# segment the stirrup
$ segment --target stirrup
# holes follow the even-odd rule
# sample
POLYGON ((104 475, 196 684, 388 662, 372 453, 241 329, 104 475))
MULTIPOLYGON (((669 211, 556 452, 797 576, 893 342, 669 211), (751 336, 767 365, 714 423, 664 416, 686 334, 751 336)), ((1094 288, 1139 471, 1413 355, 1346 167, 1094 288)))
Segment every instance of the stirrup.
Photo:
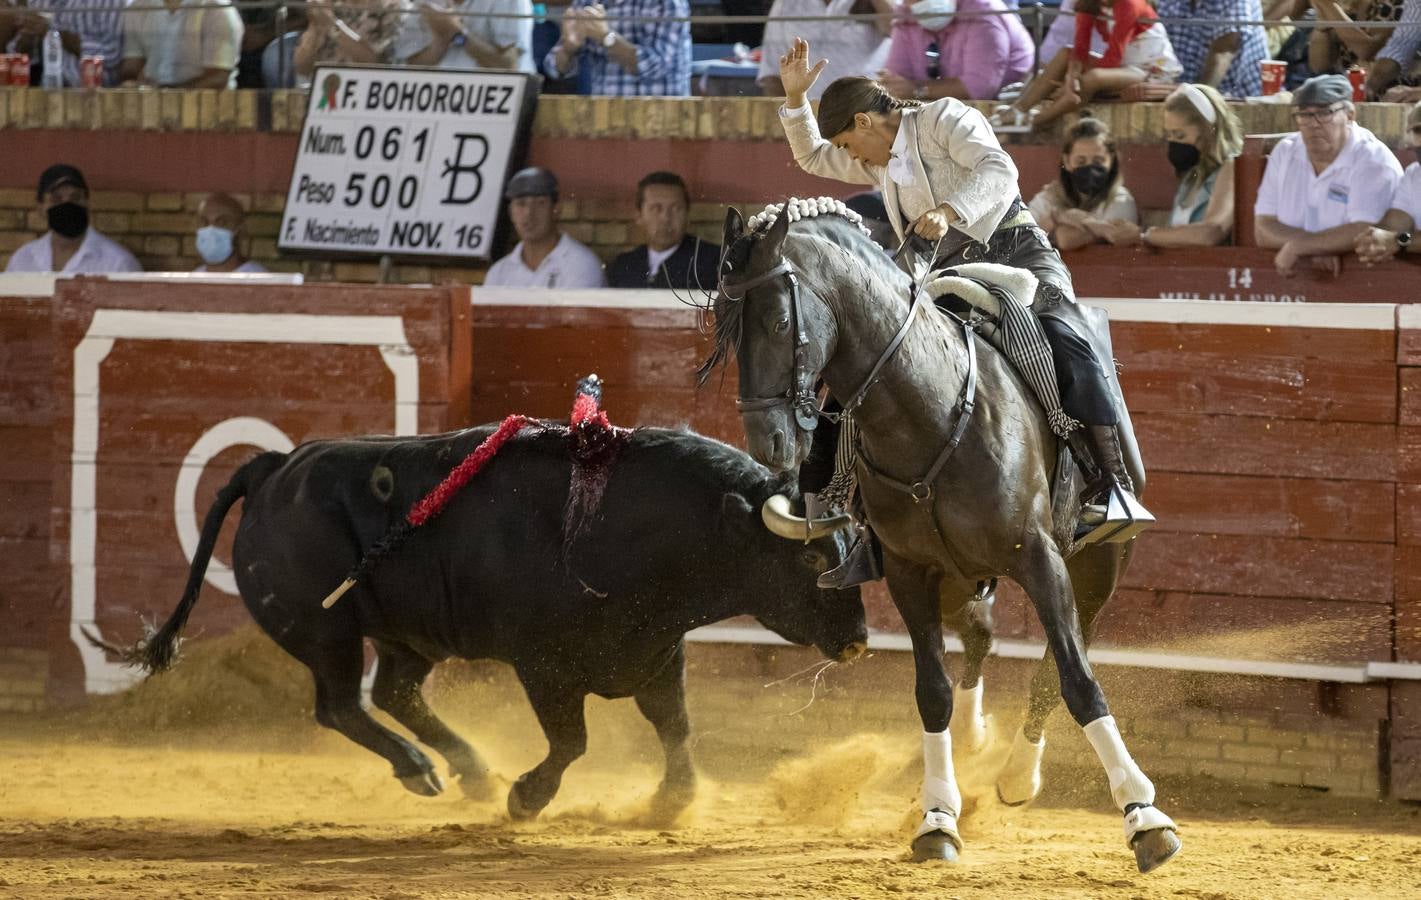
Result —
MULTIPOLYGON (((1124 543, 1134 538, 1154 524, 1156 519, 1134 496, 1117 482, 1111 481, 1106 498, 1104 519, 1077 538, 1077 544, 1108 543, 1124 543)), ((1089 527, 1085 514, 1090 509, 1086 506, 1083 510, 1082 524, 1089 527)))
POLYGON ((872 545, 872 538, 865 527, 861 526, 857 529, 856 540, 847 553, 844 562, 838 566, 819 575, 816 581, 817 588, 829 590, 850 588, 883 578, 872 545))

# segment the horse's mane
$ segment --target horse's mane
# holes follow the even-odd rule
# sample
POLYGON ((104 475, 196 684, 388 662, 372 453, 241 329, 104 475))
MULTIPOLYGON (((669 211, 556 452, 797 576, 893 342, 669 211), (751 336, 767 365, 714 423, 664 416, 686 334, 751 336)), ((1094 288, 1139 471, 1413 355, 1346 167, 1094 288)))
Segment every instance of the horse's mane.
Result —
MULTIPOLYGON (((840 201, 825 197, 807 199, 792 198, 784 203, 770 206, 749 220, 747 232, 724 248, 720 273, 721 280, 748 272, 754 248, 787 209, 791 221, 789 237, 819 238, 839 248, 865 264, 876 277, 887 279, 901 274, 892 261, 872 239, 860 216, 840 201)), ((738 348, 742 333, 743 299, 728 296, 721 290, 706 309, 714 314, 714 349, 697 371, 698 383, 704 384, 715 369, 725 364, 738 348)))

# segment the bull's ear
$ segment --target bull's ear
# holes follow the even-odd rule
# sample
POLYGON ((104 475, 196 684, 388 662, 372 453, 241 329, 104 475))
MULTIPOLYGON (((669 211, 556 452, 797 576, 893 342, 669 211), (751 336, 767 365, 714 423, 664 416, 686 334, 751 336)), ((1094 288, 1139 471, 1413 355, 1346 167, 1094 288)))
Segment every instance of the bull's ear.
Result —
POLYGON ((787 208, 782 208, 763 240, 763 244, 771 259, 778 259, 781 254, 784 241, 789 229, 790 221, 787 208))
POLYGON ((737 207, 728 207, 723 228, 723 237, 722 246, 728 248, 744 233, 745 221, 742 213, 737 207))
POLYGON ((758 527, 758 516, 754 507, 743 495, 732 492, 722 496, 722 526, 726 534, 730 539, 741 542, 749 541, 753 536, 752 531, 758 527))

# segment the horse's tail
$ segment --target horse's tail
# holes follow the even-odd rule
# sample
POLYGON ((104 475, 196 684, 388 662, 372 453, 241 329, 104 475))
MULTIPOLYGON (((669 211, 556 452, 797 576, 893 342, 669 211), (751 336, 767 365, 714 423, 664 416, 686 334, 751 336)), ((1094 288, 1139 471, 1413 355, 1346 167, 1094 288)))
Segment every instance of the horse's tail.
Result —
POLYGON ((181 633, 199 597, 213 550, 227 514, 237 501, 256 492, 270 475, 285 463, 288 454, 268 450, 260 454, 238 469, 226 486, 220 489, 206 517, 192 561, 188 580, 180 602, 162 626, 130 646, 117 646, 104 641, 86 631, 85 635, 91 643, 118 656, 123 663, 140 668, 149 675, 170 669, 177 657, 181 633))

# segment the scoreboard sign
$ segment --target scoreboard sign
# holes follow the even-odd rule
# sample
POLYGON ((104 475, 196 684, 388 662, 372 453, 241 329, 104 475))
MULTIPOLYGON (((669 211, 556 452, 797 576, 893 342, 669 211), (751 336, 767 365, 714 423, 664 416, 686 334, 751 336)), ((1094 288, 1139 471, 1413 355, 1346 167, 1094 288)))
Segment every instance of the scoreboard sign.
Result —
POLYGON ((315 73, 278 241, 281 250, 325 253, 489 259, 504 185, 511 164, 523 155, 538 91, 538 78, 516 72, 322 66, 315 73))

